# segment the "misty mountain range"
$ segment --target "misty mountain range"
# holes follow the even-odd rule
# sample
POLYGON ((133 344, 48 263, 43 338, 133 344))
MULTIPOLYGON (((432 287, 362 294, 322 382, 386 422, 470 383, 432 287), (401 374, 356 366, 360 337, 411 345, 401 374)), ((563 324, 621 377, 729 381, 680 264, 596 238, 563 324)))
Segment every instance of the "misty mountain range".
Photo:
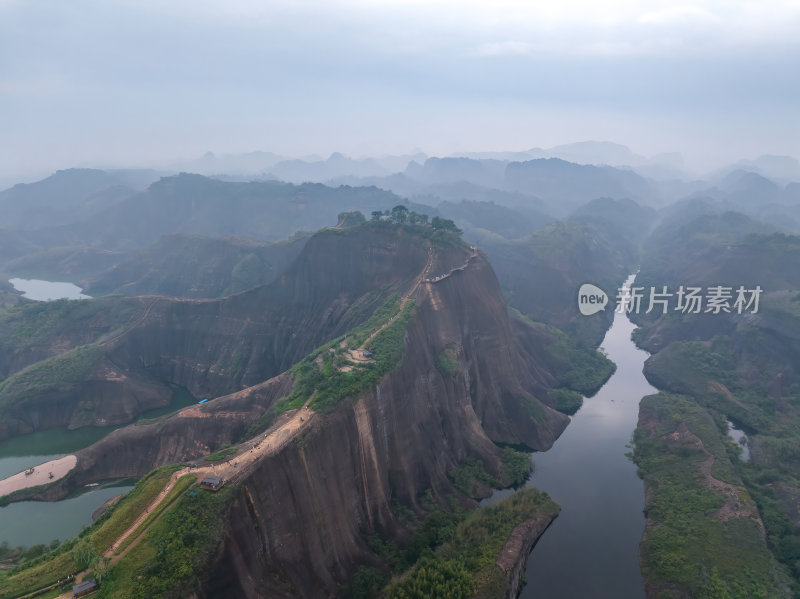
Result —
MULTIPOLYGON (((260 152, 221 158, 208 154, 195 163, 196 170, 257 169, 264 164, 301 182, 282 181, 271 175, 249 177, 232 171, 214 176, 151 170, 67 169, 36 182, 16 185, 0 193, 0 274, 77 282, 93 293, 158 294, 192 297, 218 297, 267 283, 277 277, 313 231, 335 225, 341 212, 360 211, 368 220, 374 211, 386 212, 401 203, 417 213, 453 219, 466 238, 488 253, 511 305, 534 318, 555 322, 568 331, 572 316, 551 300, 579 279, 588 264, 609 265, 601 278, 612 280, 637 261, 635 247, 646 233, 678 213, 685 218, 738 212, 777 230, 800 233, 800 183, 765 177, 756 166, 779 166, 791 173, 792 159, 763 158, 751 164, 751 170, 734 165, 703 180, 657 180, 623 167, 577 163, 554 157, 536 157, 545 150, 525 153, 494 153, 442 158, 421 155, 355 160, 336 153, 327 160, 284 160, 276 154, 260 152), (550 298, 539 283, 549 279, 550 298)), ((549 150, 589 159, 607 157, 605 161, 642 159, 623 146, 587 142, 549 150)), ((580 337, 592 338, 598 331, 571 330, 580 337)))
POLYGON ((353 160, 336 152, 327 159, 288 159, 268 151, 218 157, 209 153, 198 160, 180 165, 207 177, 182 175, 176 179, 174 170, 118 169, 67 169, 36 182, 16 185, 0 193, 0 240, 12 237, 11 231, 48 231, 24 236, 23 243, 49 247, 82 244, 101 223, 110 240, 89 243, 111 248, 148 245, 162 234, 243 235, 273 241, 285 238, 299 230, 314 230, 334 223, 339 210, 384 210, 400 202, 424 206, 424 212, 434 215, 447 210, 462 228, 495 230, 475 212, 479 203, 493 204, 514 211, 514 227, 493 232, 518 238, 558 218, 564 218, 586 202, 599 198, 631 199, 641 205, 656 208, 685 199, 700 199, 723 210, 734 209, 794 231, 800 226, 800 214, 794 205, 800 198, 800 165, 795 158, 768 156, 734 165, 699 180, 687 176, 667 180, 646 176, 644 166, 680 163, 678 156, 643 158, 624 146, 607 142, 584 142, 542 150, 484 153, 450 157, 428 157, 423 154, 353 160), (136 231, 137 218, 146 220, 146 214, 159 216, 158 225, 136 231), (133 229, 118 236, 114 223, 133 229), (257 214, 262 198, 270 215, 257 214), (220 211, 209 220, 197 211, 220 211))

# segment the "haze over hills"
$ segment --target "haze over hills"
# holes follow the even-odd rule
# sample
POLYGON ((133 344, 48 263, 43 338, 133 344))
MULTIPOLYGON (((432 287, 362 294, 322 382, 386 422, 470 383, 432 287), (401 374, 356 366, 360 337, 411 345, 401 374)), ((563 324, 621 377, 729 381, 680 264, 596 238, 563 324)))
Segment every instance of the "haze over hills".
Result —
POLYGON ((161 175, 155 171, 145 170, 128 170, 106 171, 94 169, 71 169, 60 171, 38 182, 26 184, 18 184, 0 193, 0 226, 19 229, 36 229, 75 222, 95 215, 142 190, 159 179, 161 175))
POLYGON ((800 143, 800 2, 674 2, 368 1, 72 2, 0 2, 0 342, 0 599, 64 599, 89 592, 96 599, 795 599, 800 597, 800 143))
POLYGON ((138 295, 153 294, 195 298, 225 296, 269 283, 283 273, 300 251, 309 237, 302 234, 284 242, 272 243, 243 238, 213 238, 179 234, 169 234, 147 248, 126 252, 119 252, 83 247, 56 248, 33 253, 8 263, 5 268, 22 278, 43 279, 66 279, 78 283, 91 296, 113 294, 138 295))
MULTIPOLYGON (((654 165, 622 147, 591 143, 540 151, 444 157, 410 156, 353 160, 337 153, 328 159, 289 160, 275 154, 201 158, 196 167, 215 176, 128 171, 70 170, 0 193, 8 218, 0 232, 0 270, 8 275, 78 282, 95 300, 37 303, 24 299, 7 284, 0 287, 0 441, 64 428, 121 427, 75 454, 76 466, 66 476, 13 496, 57 501, 86 485, 124 477, 143 478, 135 493, 172 496, 151 530, 136 532, 129 555, 108 554, 111 537, 102 519, 84 537, 109 562, 102 597, 191 587, 199 598, 234 589, 238 597, 347 595, 355 584, 395 597, 392 585, 425 584, 423 571, 450 572, 449 545, 440 543, 468 524, 464 513, 495 488, 526 480, 530 459, 510 448, 547 450, 615 368, 597 348, 615 321, 611 308, 586 318, 574 307, 578 288, 589 281, 612 295, 633 271, 642 286, 693 284, 764 285, 764 316, 635 314, 638 343, 652 353, 644 372, 663 393, 642 402, 634 456, 648 490, 648 528, 640 555, 646 595, 696 593, 716 583, 714 571, 724 572, 724 584, 766 596, 787 596, 796 581, 792 502, 798 497, 793 433, 776 416, 794 419, 797 383, 794 296, 800 288, 797 257, 798 184, 741 167, 703 180, 665 180, 612 162, 654 165), (739 465, 726 441, 726 418, 734 419, 753 434, 754 468, 739 465), (696 553, 703 536, 684 533, 688 521, 719 549, 702 549, 703 571, 661 568, 684 558, 672 543, 683 538, 696 553), (223 473, 229 480, 220 494, 188 492, 195 475, 178 479, 181 463, 200 463, 197 473, 223 473), (171 532, 197 516, 201 534, 176 546, 171 532), (660 509, 678 486, 693 498, 680 513, 660 509), (713 457, 706 485, 691 473, 699 456, 713 457), (180 393, 209 401, 176 411, 180 393), (135 423, 152 409, 175 412, 135 423), (719 499, 725 488, 741 500, 719 499), (667 459, 669 478, 655 466, 667 459), (162 562, 150 559, 162 545, 162 562)), ((504 593, 518 587, 528 549, 553 518, 529 513, 509 570, 495 565, 496 555, 515 535, 502 526, 484 561, 495 569, 466 574, 478 597, 488 580, 504 593)), ((28 565, 43 579, 89 568, 79 564, 80 545, 67 545, 28 565)), ((109 516, 119 533, 141 516, 130 496, 109 516)), ((0 598, 33 589, 24 577, 0 571, 0 598)), ((790 160, 765 162, 791 171, 790 160)), ((503 509, 528 495, 513 493, 503 509)), ((485 545, 471 540, 458 553, 485 545)))
POLYGON ((772 179, 783 182, 788 182, 792 181, 797 182, 800 177, 800 162, 797 158, 789 156, 763 155, 753 160, 742 160, 722 171, 722 173, 731 170, 743 170, 753 172, 772 179))
MULTIPOLYGON (((461 199, 490 200, 496 196, 499 204, 528 203, 543 195, 553 202, 550 211, 561 211, 559 203, 567 198, 553 196, 547 189, 565 185, 569 195, 585 201, 604 196, 632 199, 654 205, 716 187, 724 193, 732 181, 720 182, 734 171, 751 172, 774 178, 781 189, 798 178, 797 159, 789 157, 765 156, 753 161, 744 161, 702 179, 681 173, 666 177, 654 177, 636 168, 644 159, 626 147, 608 142, 581 142, 542 150, 536 149, 524 152, 474 153, 451 157, 429 157, 421 153, 403 156, 383 156, 353 159, 336 152, 327 159, 288 159, 268 151, 218 157, 210 153, 195 162, 175 163, 165 174, 181 170, 243 181, 255 179, 281 179, 292 183, 315 182, 358 186, 371 185, 392 190, 404 197, 429 195, 454 202, 461 199), (269 172, 275 165, 284 165, 286 172, 269 172), (515 163, 510 176, 505 173, 511 163, 515 163)), ((109 187, 109 182, 81 182, 76 179, 81 171, 85 179, 92 171, 80 168, 72 173, 73 181, 65 180, 68 171, 60 172, 57 182, 89 207, 93 204, 86 196, 109 187)), ((108 171, 107 178, 115 177, 121 186, 139 190, 159 176, 155 171, 119 171, 108 171)), ((47 179, 38 184, 39 193, 29 186, 3 192, 7 206, 26 204, 28 200, 16 194, 46 193, 47 179)), ((79 210, 70 220, 77 220, 87 215, 79 210)), ((38 227, 35 221, 29 227, 38 227)))
MULTIPOLYGON (((427 215, 452 217, 469 238, 488 250, 493 261, 502 259, 500 249, 506 242, 522 239, 573 213, 579 216, 582 204, 604 197, 659 209, 673 198, 701 201, 705 212, 739 211, 785 230, 800 231, 800 184, 771 180, 759 174, 739 169, 705 182, 666 183, 644 178, 629 170, 571 163, 558 158, 534 158, 538 151, 528 153, 482 154, 480 158, 428 158, 420 164, 411 156, 376 159, 368 164, 382 169, 405 164, 402 174, 359 177, 357 163, 339 154, 321 162, 294 160, 292 169, 309 163, 349 185, 334 187, 312 184, 295 185, 273 181, 240 183, 184 174, 156 181, 145 190, 133 193, 158 175, 152 171, 62 171, 39 183, 15 187, 1 193, 7 227, 0 230, 0 268, 10 276, 57 276, 75 281, 89 281, 128 259, 129 252, 158 243, 162 235, 241 236, 276 242, 296 233, 334 224, 340 211, 359 210, 366 214, 402 203, 427 215), (55 201, 60 207, 54 210, 40 208, 55 201), (57 198, 50 190, 61 189, 57 198)), ((589 142, 544 152, 589 160, 605 155, 608 163, 636 156, 623 146, 589 142)), ((249 160, 285 164, 277 154, 254 153, 244 156, 243 166, 249 160)), ((515 269, 508 273, 498 261, 501 282, 519 277, 515 269)), ((791 167, 791 161, 772 158, 761 162, 791 167)), ((146 285, 139 290, 157 292, 163 288, 146 285)), ((203 160, 214 165, 219 159, 209 154, 203 160)), ((235 265, 224 267, 229 278, 235 265)), ((637 236, 641 229, 627 229, 637 236)), ((165 272, 166 262, 157 269, 165 272)))
MULTIPOLYGON (((273 152, 259 152, 219 155, 209 152, 197 160, 165 163, 167 170, 193 172, 206 175, 217 175, 273 177, 296 183, 309 181, 326 182, 345 176, 382 176, 403 171, 414 163, 421 165, 430 157, 423 152, 416 152, 405 155, 382 155, 353 158, 338 152, 331 153, 328 158, 312 157, 289 158, 273 152)), ((472 152, 455 153, 451 157, 506 162, 521 162, 546 158, 556 158, 583 165, 611 166, 633 168, 658 179, 669 178, 685 179, 690 177, 683 169, 683 159, 678 152, 660 154, 649 158, 636 153, 624 145, 606 141, 583 141, 544 149, 538 148, 522 151, 472 152)), ((767 168, 769 164, 782 165, 784 174, 792 171, 791 159, 787 157, 773 157, 765 156, 755 161, 742 163, 767 168)))
MULTIPOLYGON (((508 162, 515 158, 531 157, 515 154, 489 158, 427 158, 423 164, 404 157, 383 158, 382 167, 405 164, 404 173, 382 177, 353 177, 352 162, 339 154, 324 162, 330 176, 340 165, 348 185, 335 187, 312 184, 295 185, 273 181, 240 183, 184 174, 158 180, 144 191, 111 193, 126 182, 140 186, 157 175, 151 171, 62 171, 40 183, 16 187, 2 193, 9 226, 0 232, 0 268, 10 276, 38 276, 88 282, 129 260, 130 252, 150 246, 151 254, 161 251, 157 245, 162 235, 241 236, 276 242, 300 231, 333 225, 340 211, 359 210, 366 214, 402 203, 427 215, 452 217, 469 238, 487 249, 513 305, 528 314, 526 299, 511 298, 510 284, 536 280, 518 267, 507 270, 502 264, 506 242, 526 238, 558 219, 581 213, 581 206, 602 196, 658 208, 669 198, 684 197, 704 201, 702 211, 738 210, 787 230, 800 230, 798 184, 774 182, 758 174, 739 170, 708 182, 685 182, 683 187, 649 180, 627 170, 576 164, 553 158, 508 162), (35 210, 41 203, 56 202, 66 207, 58 210, 35 210), (57 197, 47 191, 56 187, 65 191, 57 197), (98 193, 106 195, 104 201, 93 201, 98 193), (36 219, 22 216, 33 209, 36 219)), ((608 152, 609 160, 634 155, 622 146, 589 143, 571 148, 587 161, 593 153, 608 152)), ((129 279, 115 286, 99 284, 96 290, 129 289, 152 293, 166 290, 153 282, 138 288, 129 279)), ((180 257, 169 269, 167 261, 156 268, 163 280, 167 272, 178 273, 186 259, 180 257)), ((281 162, 277 154, 252 153, 245 159, 281 162)), ((232 276, 235 264, 224 266, 223 281, 232 276)), ((178 285, 171 292, 191 293, 191 285, 178 285)), ((623 232, 638 237, 642 230, 634 227, 623 232)), ((214 284, 212 294, 222 293, 226 287, 214 284)), ((203 160, 214 165, 218 159, 209 154, 203 160)), ((569 147, 550 154, 568 155, 569 147)))
POLYGON ((335 223, 343 208, 369 211, 388 209, 402 201, 395 194, 375 188, 331 188, 318 184, 295 185, 277 182, 232 183, 191 174, 181 174, 176 176, 163 178, 141 193, 121 201, 90 217, 69 225, 40 229, 30 234, 31 239, 45 247, 88 245, 105 249, 124 249, 141 248, 158 240, 163 234, 178 233, 212 236, 245 236, 276 242, 302 230, 313 230, 335 223))

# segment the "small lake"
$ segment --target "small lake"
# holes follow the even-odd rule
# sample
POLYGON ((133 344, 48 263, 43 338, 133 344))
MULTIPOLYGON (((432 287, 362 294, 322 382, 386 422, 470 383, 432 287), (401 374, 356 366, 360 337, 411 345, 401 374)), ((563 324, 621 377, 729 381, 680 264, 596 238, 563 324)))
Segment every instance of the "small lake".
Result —
MULTIPOLYGON (((29 466, 38 464, 85 448, 98 441, 114 430, 126 425, 99 427, 87 426, 70 430, 65 427, 48 429, 0 441, 0 479, 24 470, 29 466)), ((141 414, 135 419, 133 423, 160 417, 197 403, 196 398, 185 388, 175 386, 170 403, 166 406, 150 410, 141 414)))
POLYGON ((81 288, 71 283, 65 282, 52 282, 43 280, 14 278, 8 281, 19 291, 23 292, 24 297, 34 300, 41 301, 50 301, 58 299, 90 299, 90 296, 83 294, 81 288))
POLYGON ((109 499, 131 490, 131 485, 111 486, 91 487, 83 494, 56 502, 25 501, 11 504, 0 508, 0 543, 7 542, 10 547, 28 547, 38 544, 47 544, 56 538, 62 542, 78 534, 84 526, 92 524, 92 513, 109 499))
MULTIPOLYGON (((630 338, 635 326, 624 314, 616 314, 601 346, 617 367, 616 371, 596 395, 586 399, 564 432, 549 451, 533 454, 534 472, 527 484, 546 492, 562 507, 562 511, 534 547, 527 562, 526 583, 520 595, 521 599, 644 599, 643 583, 638 560, 638 549, 645 526, 643 481, 637 476, 637 468, 626 455, 638 420, 638 408, 641 398, 656 392, 642 374, 643 364, 649 354, 637 348, 630 338)), ((510 491, 498 491, 488 501, 508 495, 510 491)))
MULTIPOLYGON (((41 460, 42 457, 53 456, 57 457, 74 452, 89 446, 111 432, 118 427, 92 427, 88 426, 73 430, 58 428, 44 430, 12 438, 0 442, 0 479, 9 475, 4 473, 6 469, 6 460, 12 459, 23 459, 33 462, 29 465, 34 465, 48 460, 41 460)), ((13 474, 25 468, 18 468, 13 474)))
MULTIPOLYGON (((89 487, 83 494, 56 502, 23 501, 0 507, 0 543, 7 542, 10 547, 20 546, 27 547, 42 543, 46 544, 55 539, 63 541, 78 534, 84 526, 91 524, 91 514, 110 498, 126 492, 133 487, 126 485, 89 487)), ((28 468, 73 452, 88 446, 112 431, 114 427, 99 428, 85 427, 77 430, 51 429, 10 439, 0 443, 0 479, 13 475, 28 468)))
MULTIPOLYGON (((0 508, 0 544, 4 541, 13 547, 20 546, 27 547, 41 543, 47 543, 56 538, 63 541, 79 533, 83 526, 90 524, 92 513, 110 498, 128 491, 132 486, 103 486, 91 487, 78 496, 55 502, 23 501, 0 508)), ((113 427, 84 427, 77 429, 55 428, 17 437, 0 442, 0 479, 13 475, 28 468, 82 449, 101 439, 117 428, 113 427)), ((170 405, 144 413, 138 417, 137 421, 161 416, 196 403, 196 399, 185 389, 175 387, 170 405)))

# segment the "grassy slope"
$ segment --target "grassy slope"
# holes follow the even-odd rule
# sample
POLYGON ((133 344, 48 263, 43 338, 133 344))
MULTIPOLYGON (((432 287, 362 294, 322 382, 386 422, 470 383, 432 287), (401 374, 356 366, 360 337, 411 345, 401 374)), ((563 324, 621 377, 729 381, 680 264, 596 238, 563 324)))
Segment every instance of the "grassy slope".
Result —
POLYGON ((137 309, 137 305, 131 301, 118 298, 102 298, 93 300, 57 300, 49 302, 27 302, 0 310, 0 346, 10 351, 19 351, 51 340, 69 330, 97 330, 97 337, 129 321, 137 309))
POLYGON ((547 350, 541 358, 547 368, 558 380, 559 387, 550 390, 548 394, 550 406, 571 416, 582 406, 583 396, 592 397, 616 371, 616 365, 604 354, 575 341, 565 333, 556 327, 533 321, 512 308, 509 315, 533 328, 542 339, 541 343, 546 344, 547 350))
MULTIPOLYGON (((43 565, 52 577, 59 577, 93 563, 97 575, 105 580, 100 596, 116 597, 137 596, 178 596, 196 582, 196 568, 208 560, 219 542, 224 513, 232 492, 229 488, 217 494, 195 493, 181 488, 174 501, 124 558, 110 570, 97 557, 138 515, 163 486, 171 471, 158 471, 142 480, 130 494, 72 545, 66 543, 67 551, 46 556, 43 565)), ((399 297, 394 297, 369 320, 349 334, 347 346, 356 348, 372 333, 394 316, 395 320, 369 342, 376 363, 343 374, 333 366, 343 359, 336 340, 320 348, 295 367, 296 386, 283 408, 292 407, 298 401, 304 401, 317 389, 313 407, 321 411, 330 410, 339 400, 358 394, 398 364, 402 358, 404 333, 414 307, 410 302, 401 312, 399 297)), ((454 532, 456 541, 451 549, 442 549, 444 555, 457 549, 460 543, 481 540, 463 558, 464 562, 480 568, 481 581, 497 583, 497 572, 492 571, 495 556, 513 526, 540 510, 557 509, 547 497, 525 490, 504 508, 483 510, 454 532)), ((517 484, 524 480, 530 460, 520 460, 510 448, 504 455, 503 484, 517 484)), ((444 558, 444 563, 453 565, 451 556, 444 558)))
MULTIPOLYGON (((221 529, 221 511, 226 507, 218 501, 209 499, 206 493, 188 496, 185 484, 176 487, 175 500, 143 538, 118 565, 108 572, 101 596, 123 597, 131 589, 138 590, 130 596, 145 596, 149 593, 170 593, 172 588, 183 588, 194 581, 193 564, 203 562, 212 543, 208 537, 195 538, 186 546, 185 542, 185 522, 202 522, 210 534, 221 529), (184 536, 179 538, 165 528, 165 521, 171 522, 184 536), (142 571, 148 574, 139 580, 142 571)), ((176 467, 166 467, 155 471, 146 477, 102 518, 77 539, 9 574, 0 573, 0 599, 38 588, 96 562, 102 576, 105 572, 102 562, 96 559, 140 514, 164 486, 176 467), (87 555, 86 559, 76 556, 77 550, 87 555)), ((371 341, 376 363, 344 374, 330 367, 333 358, 328 351, 329 343, 301 362, 295 369, 302 373, 302 367, 309 365, 316 371, 310 379, 301 377, 288 403, 300 397, 304 403, 310 394, 303 394, 306 388, 319 388, 313 408, 324 411, 329 410, 341 399, 357 394, 399 363, 402 353, 405 330, 414 306, 409 303, 401 313, 399 297, 394 296, 366 322, 352 333, 348 345, 354 348, 393 316, 398 317, 371 341), (312 361, 324 351, 327 367, 320 371, 312 361)), ((8 379, 5 386, 12 391, 26 389, 32 385, 57 384, 65 377, 57 376, 58 381, 51 380, 63 370, 70 372, 87 360, 77 360, 88 351, 81 348, 49 360, 46 364, 65 362, 65 367, 44 369, 38 364, 8 379)), ((218 497, 228 497, 227 491, 218 497)))
POLYGON ((119 599, 130 597, 184 597, 196 585, 199 569, 209 561, 222 538, 223 516, 235 491, 229 486, 215 493, 196 489, 185 490, 153 525, 136 545, 107 573, 97 596, 119 599))
POLYGON ((216 548, 221 538, 223 514, 232 495, 230 488, 214 493, 198 491, 193 480, 187 479, 178 484, 162 509, 142 526, 147 532, 113 568, 100 556, 108 547, 139 515, 163 488, 176 466, 158 469, 143 479, 105 515, 85 531, 56 550, 0 576, 0 598, 9 599, 52 583, 85 568, 90 568, 89 576, 94 576, 102 582, 98 597, 181 597, 196 581, 197 565, 205 563, 216 548))
POLYGON ((103 355, 102 349, 96 345, 86 345, 68 351, 53 357, 34 364, 12 375, 0 383, 0 415, 11 406, 24 398, 49 391, 60 391, 83 382, 103 355))
POLYGON ((65 543, 55 550, 5 573, 0 573, 0 599, 15 597, 52 583, 97 562, 98 558, 108 547, 138 516, 163 488, 176 467, 165 467, 154 471, 144 478, 90 527, 84 530, 79 536, 65 543))
POLYGON ((354 397, 379 381, 381 377, 398 366, 403 356, 405 331, 414 309, 414 302, 408 302, 400 313, 401 299, 395 294, 366 321, 345 335, 319 347, 294 366, 290 371, 294 377, 293 393, 279 402, 274 411, 267 412, 249 428, 247 435, 251 436, 267 428, 274 419, 275 414, 300 407, 316 392, 310 408, 323 413, 331 411, 340 400, 349 397, 354 397), (376 335, 370 342, 374 363, 356 365, 348 373, 337 369, 348 362, 342 344, 346 337, 346 348, 356 349, 394 316, 394 321, 376 335))

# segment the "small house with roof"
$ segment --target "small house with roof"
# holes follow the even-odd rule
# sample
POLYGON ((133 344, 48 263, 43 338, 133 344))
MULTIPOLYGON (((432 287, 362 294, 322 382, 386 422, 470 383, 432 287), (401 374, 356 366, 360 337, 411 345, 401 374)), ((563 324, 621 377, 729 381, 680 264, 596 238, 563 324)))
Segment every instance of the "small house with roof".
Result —
POLYGON ((219 490, 223 486, 224 482, 222 478, 215 476, 207 476, 201 480, 201 488, 214 491, 219 490))
POLYGON ((98 589, 98 585, 95 579, 88 579, 77 584, 73 586, 73 597, 77 598, 86 596, 94 592, 98 589))

